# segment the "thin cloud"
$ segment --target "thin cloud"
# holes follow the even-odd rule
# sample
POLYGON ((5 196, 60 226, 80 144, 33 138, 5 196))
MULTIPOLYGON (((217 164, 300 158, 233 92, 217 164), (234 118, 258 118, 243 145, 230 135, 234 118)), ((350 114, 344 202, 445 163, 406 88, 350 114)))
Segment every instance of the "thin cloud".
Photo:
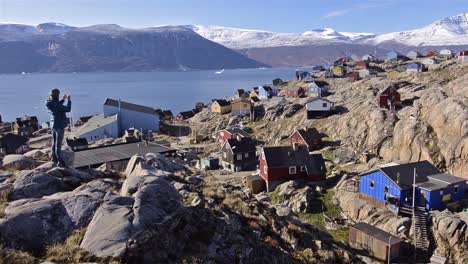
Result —
POLYGON ((322 19, 328 19, 336 17, 341 16, 351 11, 352 10, 347 9, 345 10, 338 10, 329 12, 322 16, 322 19))

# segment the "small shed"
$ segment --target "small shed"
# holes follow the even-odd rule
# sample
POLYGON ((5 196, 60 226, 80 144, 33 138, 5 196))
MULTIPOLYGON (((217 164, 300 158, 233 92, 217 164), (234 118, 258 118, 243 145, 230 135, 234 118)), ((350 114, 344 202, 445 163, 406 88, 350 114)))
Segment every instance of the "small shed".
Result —
POLYGON ((307 96, 322 97, 328 95, 329 85, 327 82, 323 81, 316 80, 308 85, 306 93, 309 95, 307 96))
POLYGON ((403 252, 404 248, 404 241, 400 238, 378 228, 364 222, 360 222, 350 227, 349 232, 349 243, 352 247, 368 251, 371 255, 382 261, 388 261, 389 254, 390 252, 390 261, 398 261, 403 252))
POLYGON ((423 65, 421 63, 415 62, 413 63, 411 63, 407 65, 407 67, 406 71, 409 72, 421 72, 423 69, 423 65))
POLYGON ((390 86, 378 93, 377 98, 377 100, 379 107, 385 108, 394 109, 401 106, 400 95, 400 93, 394 87, 390 86))
POLYGON ((265 191, 266 187, 266 184, 264 179, 258 175, 251 175, 246 177, 246 186, 253 194, 257 194, 263 191, 265 191))
POLYGON ((208 157, 208 158, 201 159, 200 165, 201 163, 201 168, 207 170, 215 170, 219 168, 219 159, 217 158, 212 157, 208 157))

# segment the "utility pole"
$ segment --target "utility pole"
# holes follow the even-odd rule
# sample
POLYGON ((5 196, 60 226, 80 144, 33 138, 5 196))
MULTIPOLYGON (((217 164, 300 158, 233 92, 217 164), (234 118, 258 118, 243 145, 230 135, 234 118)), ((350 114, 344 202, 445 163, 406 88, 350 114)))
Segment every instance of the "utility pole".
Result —
POLYGON ((414 261, 416 262, 417 247, 416 234, 416 228, 415 205, 415 201, 416 183, 416 168, 414 168, 413 183, 413 188, 412 205, 413 209, 412 216, 413 227, 414 245, 414 261))

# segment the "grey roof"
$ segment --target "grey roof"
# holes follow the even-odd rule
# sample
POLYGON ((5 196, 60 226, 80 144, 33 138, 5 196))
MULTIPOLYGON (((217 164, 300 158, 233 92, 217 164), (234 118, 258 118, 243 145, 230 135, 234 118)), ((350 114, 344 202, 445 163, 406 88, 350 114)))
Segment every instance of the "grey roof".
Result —
POLYGON ((236 134, 238 134, 242 136, 243 137, 251 138, 250 137, 252 136, 249 133, 242 129, 238 128, 227 128, 229 129, 225 129, 225 131, 233 135, 236 134))
MULTIPOLYGON (((120 102, 120 106, 121 108, 133 111, 150 114, 157 115, 158 115, 156 109, 149 107, 135 104, 127 102, 121 101, 120 102)), ((119 100, 118 100, 107 98, 104 104, 105 105, 116 107, 119 107, 119 100)))
POLYGON ((387 232, 381 229, 371 225, 363 222, 360 222, 356 224, 352 227, 354 228, 361 231, 369 236, 370 236, 386 244, 387 246, 389 243, 390 237, 392 237, 390 243, 391 241, 391 245, 395 245, 396 244, 401 243, 404 241, 402 239, 387 232))
POLYGON ((416 183, 420 183, 429 181, 427 176, 437 174, 441 172, 438 169, 428 161, 418 161, 420 162, 415 162, 397 165, 395 166, 381 167, 380 170, 392 180, 400 186, 400 188, 407 188, 412 186, 413 180, 414 170, 416 170, 416 183), (397 182, 398 175, 400 175, 400 183, 397 182))
POLYGON ((312 98, 306 101, 306 103, 308 103, 318 100, 322 100, 330 103, 334 103, 333 102, 325 98, 321 97, 314 97, 316 98, 312 98))
POLYGON ((110 124, 114 122, 117 122, 118 118, 118 114, 105 117, 104 118, 104 114, 100 114, 95 116, 94 116, 87 121, 86 123, 79 127, 79 129, 74 133, 76 137, 80 137, 79 136, 99 128, 106 125, 110 124))
POLYGON ((255 152, 256 150, 256 146, 255 141, 251 140, 242 140, 240 141, 236 139, 228 139, 226 143, 230 148, 234 154, 241 153, 255 152))
POLYGON ((438 173, 440 174, 436 174, 427 176, 428 180, 427 182, 418 183, 417 186, 423 189, 429 190, 430 191, 442 189, 446 188, 449 185, 458 183, 462 183, 466 181, 466 179, 444 173, 438 173))
POLYGON ((305 166, 308 174, 326 174, 325 162, 321 154, 309 154, 308 149, 299 146, 297 150, 294 150, 292 146, 279 146, 275 147, 264 147, 263 150, 267 164, 269 168, 282 168, 292 166, 305 166))
POLYGON ((214 99, 211 101, 216 102, 221 106, 229 106, 231 103, 228 101, 224 99, 214 99))
POLYGON ((143 142, 136 142, 134 143, 122 144, 106 146, 102 147, 90 148, 80 151, 74 152, 74 158, 73 167, 77 168, 100 165, 108 162, 124 160, 130 159, 134 155, 144 155, 150 153, 164 153, 174 151, 173 149, 158 144, 150 143, 147 144, 143 142))

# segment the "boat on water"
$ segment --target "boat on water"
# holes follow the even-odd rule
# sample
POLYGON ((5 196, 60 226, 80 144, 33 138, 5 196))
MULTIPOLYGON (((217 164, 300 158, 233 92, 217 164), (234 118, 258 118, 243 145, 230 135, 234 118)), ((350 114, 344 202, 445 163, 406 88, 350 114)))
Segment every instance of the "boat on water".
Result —
POLYGON ((225 70, 223 69, 220 71, 216 71, 215 74, 223 74, 225 70))

